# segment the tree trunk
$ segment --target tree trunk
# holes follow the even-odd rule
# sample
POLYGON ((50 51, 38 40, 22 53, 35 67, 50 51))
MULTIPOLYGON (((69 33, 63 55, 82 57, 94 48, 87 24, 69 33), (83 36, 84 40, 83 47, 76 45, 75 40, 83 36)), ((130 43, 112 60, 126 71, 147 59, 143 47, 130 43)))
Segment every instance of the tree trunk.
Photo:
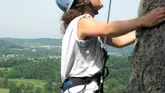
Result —
MULTIPOLYGON (((132 71, 131 75, 130 82, 127 93, 165 93, 165 24, 163 23, 155 27, 149 28, 142 28, 138 30, 137 31, 137 39, 136 43, 132 57, 132 71)), ((141 0, 139 10, 139 16, 142 16, 149 12, 151 9, 162 6, 165 6, 165 0, 141 0)))

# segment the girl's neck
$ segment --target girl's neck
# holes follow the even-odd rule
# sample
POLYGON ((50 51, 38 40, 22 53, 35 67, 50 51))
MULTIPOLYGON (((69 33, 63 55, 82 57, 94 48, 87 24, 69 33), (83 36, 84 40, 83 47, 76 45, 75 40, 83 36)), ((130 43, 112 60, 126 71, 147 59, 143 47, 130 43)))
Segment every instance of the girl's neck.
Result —
POLYGON ((95 17, 96 14, 97 16, 98 12, 97 11, 87 10, 84 12, 87 14, 89 14, 93 17, 95 17))

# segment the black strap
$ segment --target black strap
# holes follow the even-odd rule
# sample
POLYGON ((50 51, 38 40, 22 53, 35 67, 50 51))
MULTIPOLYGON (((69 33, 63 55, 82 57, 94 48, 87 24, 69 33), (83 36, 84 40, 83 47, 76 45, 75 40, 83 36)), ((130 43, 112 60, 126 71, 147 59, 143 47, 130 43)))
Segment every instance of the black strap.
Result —
POLYGON ((61 87, 62 90, 64 91, 75 86, 82 85, 84 85, 89 84, 92 80, 96 80, 95 81, 99 83, 97 84, 99 84, 101 73, 98 73, 93 76, 91 77, 71 77, 65 80, 61 87))
POLYGON ((102 49, 104 54, 103 59, 104 57, 103 62, 104 60, 103 70, 102 74, 104 79, 108 76, 109 72, 109 70, 107 66, 106 65, 107 61, 109 57, 107 52, 104 48, 102 49))
POLYGON ((108 57, 107 51, 103 48, 102 47, 103 55, 103 63, 104 61, 103 65, 103 69, 101 73, 101 77, 99 87, 98 93, 104 93, 103 89, 104 85, 104 79, 108 76, 109 72, 108 67, 106 67, 106 64, 108 57))

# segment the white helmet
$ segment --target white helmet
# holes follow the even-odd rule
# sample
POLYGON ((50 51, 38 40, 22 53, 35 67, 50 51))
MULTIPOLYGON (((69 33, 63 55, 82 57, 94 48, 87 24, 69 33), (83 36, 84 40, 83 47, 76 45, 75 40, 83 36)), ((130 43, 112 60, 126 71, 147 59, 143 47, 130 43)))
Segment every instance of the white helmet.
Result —
MULTIPOLYGON (((74 1, 75 0, 56 0, 56 2, 58 6, 62 11, 67 12, 69 11, 74 1)), ((90 0, 87 1, 89 2, 90 0)))

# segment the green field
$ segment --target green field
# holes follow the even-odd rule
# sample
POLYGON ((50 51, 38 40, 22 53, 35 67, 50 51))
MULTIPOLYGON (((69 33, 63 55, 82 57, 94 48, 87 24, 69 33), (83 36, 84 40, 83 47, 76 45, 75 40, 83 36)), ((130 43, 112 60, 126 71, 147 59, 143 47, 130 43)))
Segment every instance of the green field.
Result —
POLYGON ((11 71, 13 69, 8 67, 9 68, 2 68, 1 66, 0 71, 11 71))
POLYGON ((2 68, 1 66, 0 70, 5 70, 6 69, 11 70, 13 69, 8 67, 6 68, 2 67, 4 68, 2 68))
POLYGON ((0 93, 9 93, 9 90, 7 89, 0 88, 0 93))
MULTIPOLYGON (((20 79, 10 79, 8 80, 14 82, 19 85, 22 84, 31 84, 35 86, 36 87, 44 88, 44 85, 47 83, 41 80, 29 79, 22 79, 18 78, 20 79)), ((3 79, 1 78, 0 78, 1 81, 3 79)), ((0 93, 1 93, 1 92, 0 91, 0 93)))
POLYGON ((17 82, 15 83, 18 84, 23 84, 21 83, 26 84, 28 84, 29 83, 35 86, 36 87, 44 88, 44 86, 46 83, 44 81, 32 79, 9 79, 9 81, 17 82))

